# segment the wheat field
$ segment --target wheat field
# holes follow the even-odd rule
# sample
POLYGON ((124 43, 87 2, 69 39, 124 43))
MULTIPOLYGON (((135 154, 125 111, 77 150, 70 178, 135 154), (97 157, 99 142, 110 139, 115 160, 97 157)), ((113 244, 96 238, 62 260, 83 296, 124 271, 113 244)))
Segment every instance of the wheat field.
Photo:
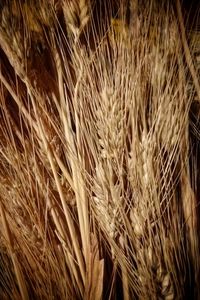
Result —
POLYGON ((199 151, 200 125, 199 121, 200 111, 200 35, 198 29, 198 10, 192 25, 181 1, 131 0, 104 1, 96 0, 5 0, 0 2, 0 299, 25 300, 70 300, 82 299, 87 300, 122 299, 157 300, 200 299, 199 197, 200 169, 199 151))

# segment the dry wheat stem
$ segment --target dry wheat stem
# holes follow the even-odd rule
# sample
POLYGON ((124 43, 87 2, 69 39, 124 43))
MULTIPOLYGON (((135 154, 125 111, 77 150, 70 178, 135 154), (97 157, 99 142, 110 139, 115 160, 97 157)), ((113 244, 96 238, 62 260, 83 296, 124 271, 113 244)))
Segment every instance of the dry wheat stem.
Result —
POLYGON ((14 243, 13 239, 6 217, 2 204, 0 202, 0 210, 2 221, 6 236, 7 241, 9 245, 11 257, 15 272, 21 295, 22 299, 24 300, 28 300, 29 298, 27 289, 25 283, 24 277, 17 257, 14 248, 14 243))
MULTIPOLYGON (((72 151, 72 155, 70 155, 69 160, 71 157, 72 178, 74 189, 76 195, 76 199, 78 211, 80 227, 83 249, 86 258, 89 245, 89 235, 88 237, 89 229, 88 218, 87 205, 87 201, 85 196, 84 183, 83 178, 82 180, 82 175, 79 170, 78 162, 75 161, 78 159, 78 150, 79 144, 75 145, 74 137, 73 137, 71 128, 69 107, 65 98, 63 78, 61 66, 61 62, 59 56, 57 52, 55 52, 55 59, 57 66, 58 78, 59 88, 61 103, 62 107, 66 106, 66 109, 62 109, 62 118, 64 126, 64 130, 66 139, 72 151), (66 114, 65 113, 66 110, 66 114)), ((75 103, 77 102, 77 96, 79 81, 76 84, 74 99, 75 103)), ((76 115, 76 123, 77 133, 79 130, 79 126, 76 115)), ((81 163, 80 161, 79 159, 79 163, 81 163)))
POLYGON ((84 265, 82 256, 81 252, 79 248, 78 242, 76 236, 75 229, 69 211, 68 212, 69 209, 66 204, 62 189, 58 175, 56 171, 55 164, 53 159, 53 155, 48 145, 41 125, 40 124, 40 120, 38 120, 39 124, 40 134, 45 148, 47 152, 47 156, 51 165, 52 170, 55 180, 56 184, 60 197, 64 211, 68 226, 70 231, 70 235, 72 239, 72 242, 74 246, 74 251, 75 251, 83 281, 84 283, 85 281, 85 276, 84 265))
POLYGON ((30 125, 31 124, 35 130, 37 130, 37 126, 34 121, 31 117, 29 112, 27 110, 23 104, 20 100, 20 99, 15 93, 12 88, 7 81, 1 72, 0 73, 0 79, 3 84, 11 95, 12 97, 15 101, 21 111, 28 121, 30 125))

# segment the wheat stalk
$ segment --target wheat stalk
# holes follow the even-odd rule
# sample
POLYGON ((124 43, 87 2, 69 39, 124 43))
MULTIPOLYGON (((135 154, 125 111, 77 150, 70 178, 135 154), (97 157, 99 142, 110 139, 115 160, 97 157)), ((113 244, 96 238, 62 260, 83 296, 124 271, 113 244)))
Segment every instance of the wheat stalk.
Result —
MULTIPOLYGON (((0 288, 0 297, 50 299, 134 299, 187 299, 192 292, 198 299, 199 255, 198 219, 197 215, 198 199, 198 168, 194 151, 191 151, 190 110, 194 100, 194 87, 198 93, 197 73, 192 71, 193 81, 187 76, 191 66, 187 47, 195 47, 185 44, 184 26, 178 3, 176 12, 168 1, 161 5, 151 0, 142 4, 138 1, 111 1, 107 3, 96 1, 91 10, 91 2, 85 0, 69 1, 51 1, 49 11, 45 1, 36 1, 32 7, 29 1, 19 4, 13 0, 1 5, 0 40, 0 54, 2 58, 0 74, 0 189, 1 227, 0 252, 12 267, 2 282, 8 281, 5 292, 0 288), (184 49, 182 49, 177 20, 177 14, 184 49), (183 59, 184 50, 187 61, 183 59), (192 170, 193 163, 197 171, 192 170), (43 47, 38 51, 40 43, 43 47)), ((195 131, 199 139, 198 124, 195 119, 195 131)))

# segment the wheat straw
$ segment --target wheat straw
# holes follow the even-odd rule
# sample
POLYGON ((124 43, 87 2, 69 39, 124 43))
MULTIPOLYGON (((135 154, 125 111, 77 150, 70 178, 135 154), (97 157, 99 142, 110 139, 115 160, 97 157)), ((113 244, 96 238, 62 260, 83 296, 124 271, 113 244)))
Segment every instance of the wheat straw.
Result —
POLYGON ((0 213, 1 225, 0 253, 4 260, 2 268, 6 273, 4 279, 0 269, 0 279, 3 283, 0 289, 0 297, 16 299, 123 299, 186 299, 199 297, 199 284, 198 185, 199 179, 197 146, 199 134, 195 97, 199 97, 198 68, 193 62, 199 47, 191 32, 187 43, 184 22, 179 1, 175 7, 167 1, 160 4, 156 1, 95 1, 77 0, 49 1, 40 1, 19 3, 13 0, 0 5, 0 53, 2 57, 0 75, 0 213))

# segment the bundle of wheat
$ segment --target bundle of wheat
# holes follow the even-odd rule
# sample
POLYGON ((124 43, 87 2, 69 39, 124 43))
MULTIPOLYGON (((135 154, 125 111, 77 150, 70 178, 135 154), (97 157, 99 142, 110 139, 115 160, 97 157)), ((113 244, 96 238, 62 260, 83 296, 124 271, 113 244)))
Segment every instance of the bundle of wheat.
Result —
POLYGON ((200 94, 198 68, 193 57, 199 52, 198 35, 187 34, 179 0, 174 5, 166 0, 162 5, 154 1, 121 0, 108 2, 91 0, 36 1, 26 0, 22 1, 10 0, 0 5, 0 54, 1 58, 0 75, 0 198, 0 295, 1 299, 126 299, 200 299, 199 281, 200 277, 199 267, 198 204, 199 163, 198 154, 199 126, 198 115, 200 94))

